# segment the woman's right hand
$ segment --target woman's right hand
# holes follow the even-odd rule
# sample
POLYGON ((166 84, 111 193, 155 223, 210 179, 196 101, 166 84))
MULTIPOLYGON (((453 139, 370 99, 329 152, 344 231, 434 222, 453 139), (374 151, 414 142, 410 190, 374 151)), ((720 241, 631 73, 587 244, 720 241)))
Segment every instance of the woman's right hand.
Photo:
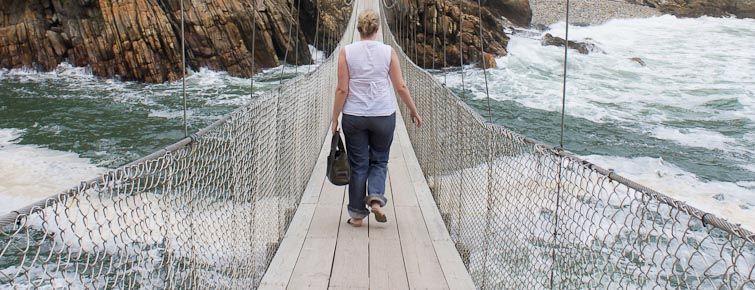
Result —
POLYGON ((331 122, 331 132, 334 136, 335 135, 339 128, 338 125, 338 120, 337 118, 333 118, 331 122))
POLYGON ((423 121, 420 115, 415 111, 411 112, 410 111, 410 116, 413 122, 417 128, 420 128, 423 123, 423 121))

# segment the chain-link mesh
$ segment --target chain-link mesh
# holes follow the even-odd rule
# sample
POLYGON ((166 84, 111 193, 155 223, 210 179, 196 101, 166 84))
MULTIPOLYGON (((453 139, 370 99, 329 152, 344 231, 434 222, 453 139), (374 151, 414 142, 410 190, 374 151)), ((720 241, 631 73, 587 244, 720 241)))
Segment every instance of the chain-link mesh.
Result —
MULTIPOLYGON (((258 285, 294 213, 325 136, 335 81, 336 60, 332 57, 314 71, 260 97, 190 138, 57 196, 0 219, 3 228, 0 238, 0 287, 19 288, 54 287, 87 288, 245 288, 258 285)), ((408 128, 415 151, 451 236, 477 286, 484 289, 521 288, 684 288, 755 289, 755 247, 752 233, 565 153, 484 121, 475 111, 407 58, 393 39, 383 16, 384 40, 398 51, 405 77, 427 125, 421 129, 408 128)), ((354 14, 341 43, 353 39, 354 14)))
MULTIPOLYGON (((500 126, 490 124, 432 76, 412 63, 390 33, 387 20, 383 17, 384 40, 398 52, 403 72, 425 124, 421 129, 407 126, 414 149, 445 223, 465 264, 477 286, 482 289, 667 288, 696 289, 755 289, 755 236, 746 230, 605 170, 565 152, 526 138, 500 126)), ((401 106, 405 122, 411 122, 405 107, 401 106)))
MULTIPOLYGON (((247 289, 258 285, 289 225, 315 164, 328 129, 336 80, 337 48, 335 52, 314 71, 289 81, 279 88, 267 92, 208 127, 174 145, 65 192, 0 218, 0 288, 96 288, 191 289, 224 288, 247 289)), ((341 44, 351 41, 343 37, 341 44)))

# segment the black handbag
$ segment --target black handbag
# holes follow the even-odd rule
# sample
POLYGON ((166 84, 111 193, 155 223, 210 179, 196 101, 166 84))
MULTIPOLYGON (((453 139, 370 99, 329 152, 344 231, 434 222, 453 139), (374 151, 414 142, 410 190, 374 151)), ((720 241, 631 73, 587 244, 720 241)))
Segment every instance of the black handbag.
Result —
POLYGON ((330 152, 327 161, 327 170, 326 175, 328 179, 332 184, 341 186, 349 184, 351 171, 350 166, 344 144, 340 137, 340 133, 336 131, 332 138, 330 152))

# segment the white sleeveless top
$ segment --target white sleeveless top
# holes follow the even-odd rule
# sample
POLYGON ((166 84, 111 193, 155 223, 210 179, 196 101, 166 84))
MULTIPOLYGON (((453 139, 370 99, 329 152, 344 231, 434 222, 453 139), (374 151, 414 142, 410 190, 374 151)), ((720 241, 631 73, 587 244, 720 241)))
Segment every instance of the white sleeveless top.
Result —
POLYGON ((358 116, 387 116, 393 114, 396 110, 396 102, 389 76, 392 48, 378 41, 360 41, 345 46, 345 53, 350 75, 349 88, 349 94, 344 105, 343 113, 358 116))

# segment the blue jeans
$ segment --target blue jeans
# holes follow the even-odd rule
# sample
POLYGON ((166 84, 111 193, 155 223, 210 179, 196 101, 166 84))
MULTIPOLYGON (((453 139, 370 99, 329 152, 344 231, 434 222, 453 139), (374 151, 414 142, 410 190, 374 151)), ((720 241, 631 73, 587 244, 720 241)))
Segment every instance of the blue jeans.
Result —
POLYGON ((349 196, 348 211, 351 218, 361 219, 370 214, 367 208, 374 201, 378 201, 381 207, 385 206, 387 201, 384 195, 390 147, 392 143, 396 120, 396 113, 388 116, 365 117, 343 114, 342 121, 342 129, 345 136, 346 147, 351 170, 351 177, 349 185, 349 196))

